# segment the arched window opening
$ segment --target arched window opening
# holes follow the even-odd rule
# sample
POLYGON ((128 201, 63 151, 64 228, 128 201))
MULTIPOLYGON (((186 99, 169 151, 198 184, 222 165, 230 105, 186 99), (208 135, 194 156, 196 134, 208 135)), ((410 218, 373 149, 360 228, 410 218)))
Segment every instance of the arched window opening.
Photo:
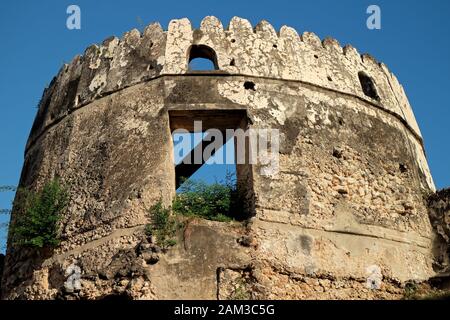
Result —
POLYGON ((188 59, 189 67, 189 71, 208 71, 219 70, 217 61, 217 57, 215 51, 211 48, 207 46, 203 45, 194 45, 190 47, 189 56, 189 61, 188 59))
POLYGON ((362 89, 365 95, 369 97, 378 101, 380 101, 380 98, 377 92, 373 79, 363 72, 359 72, 358 74, 362 89))

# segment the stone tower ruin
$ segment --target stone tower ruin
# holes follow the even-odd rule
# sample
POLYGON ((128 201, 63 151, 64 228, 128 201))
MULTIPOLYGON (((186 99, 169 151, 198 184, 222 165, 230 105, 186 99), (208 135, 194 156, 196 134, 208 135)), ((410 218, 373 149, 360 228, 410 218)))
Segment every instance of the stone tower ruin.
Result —
POLYGON ((172 20, 165 32, 158 23, 149 25, 142 34, 136 29, 93 46, 64 66, 45 91, 26 148, 20 186, 36 189, 55 176, 70 185, 70 203, 61 224, 61 244, 49 254, 42 255, 8 246, 2 289, 4 298, 51 299, 62 297, 93 299, 116 297, 139 299, 227 299, 239 287, 253 299, 352 298, 396 298, 404 282, 426 280, 433 276, 433 230, 428 215, 426 196, 436 190, 426 160, 421 134, 402 86, 384 64, 348 45, 343 48, 334 38, 320 39, 310 31, 299 35, 294 29, 284 26, 278 32, 265 20, 253 27, 247 20, 234 17, 226 29, 216 17, 205 17, 199 29, 194 29, 188 19, 172 20), (260 165, 237 165, 237 179, 249 213, 244 222, 226 223, 194 219, 180 231, 178 244, 163 254, 145 239, 144 227, 148 222, 148 208, 160 200, 169 206, 175 194, 176 174, 171 133, 176 127, 191 130, 194 120, 202 120, 213 128, 276 128, 280 131, 279 173, 273 176, 261 175, 260 165), (79 267, 80 288, 74 292, 66 291, 67 271, 70 265, 79 267), (211 60, 216 71, 189 71, 189 61, 199 57, 211 60))

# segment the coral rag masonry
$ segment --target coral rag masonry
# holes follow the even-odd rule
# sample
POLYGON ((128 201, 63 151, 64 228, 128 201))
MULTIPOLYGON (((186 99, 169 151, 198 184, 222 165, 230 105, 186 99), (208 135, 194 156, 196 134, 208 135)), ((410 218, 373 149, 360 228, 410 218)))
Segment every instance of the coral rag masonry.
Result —
POLYGON ((216 299, 247 298, 257 299, 348 298, 370 299, 402 297, 402 285, 410 280, 423 281, 433 276, 433 230, 428 216, 427 195, 435 190, 424 152, 421 134, 402 86, 385 65, 349 46, 342 47, 335 39, 320 40, 314 33, 297 34, 294 29, 284 26, 277 32, 264 20, 254 28, 247 20, 234 17, 226 30, 216 17, 206 17, 195 31, 187 19, 172 20, 165 32, 158 23, 149 25, 142 34, 134 29, 119 39, 114 37, 92 46, 63 67, 45 91, 27 145, 20 185, 35 190, 56 176, 70 186, 70 202, 61 223, 61 244, 50 252, 37 252, 8 245, 2 284, 3 299, 97 299, 113 297, 140 299, 216 299), (237 183, 246 207, 246 222, 217 222, 198 219, 189 220, 177 236, 177 244, 164 253, 143 232, 148 220, 148 209, 160 200, 167 206, 171 204, 176 188, 172 134, 178 128, 190 129, 197 119, 216 129, 277 129, 279 133, 278 175, 262 174, 260 163, 237 165, 237 183), (211 59, 217 71, 188 71, 189 61, 197 57, 211 59))

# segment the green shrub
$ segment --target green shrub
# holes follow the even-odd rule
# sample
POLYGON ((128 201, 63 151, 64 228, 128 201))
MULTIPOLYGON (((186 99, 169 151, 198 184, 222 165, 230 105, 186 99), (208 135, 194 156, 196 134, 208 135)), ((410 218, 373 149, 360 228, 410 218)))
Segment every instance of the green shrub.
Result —
POLYGON ((58 225, 62 213, 65 209, 68 203, 68 193, 65 187, 60 184, 59 180, 56 179, 44 185, 41 191, 34 192, 24 189, 18 189, 18 200, 16 206, 17 210, 10 231, 14 245, 40 248, 47 247, 53 247, 59 245, 58 225))
POLYGON ((234 288, 231 294, 228 298, 228 300, 251 300, 251 293, 247 287, 247 286, 246 282, 242 279, 238 279, 234 285, 234 288))
POLYGON ((151 223, 146 225, 145 231, 148 236, 155 236, 157 244, 161 247, 165 249, 172 246, 176 244, 176 240, 174 238, 179 225, 175 218, 171 214, 170 209, 165 208, 160 201, 152 207, 149 211, 151 218, 151 223))
POLYGON ((237 189, 231 175, 227 175, 226 183, 216 183, 209 185, 202 181, 190 180, 185 181, 181 186, 177 195, 173 202, 173 211, 178 214, 186 216, 197 216, 205 219, 224 222, 231 221, 234 217, 238 215, 237 189))
POLYGON ((450 291, 446 290, 440 290, 432 287, 427 284, 417 284, 413 282, 408 282, 405 286, 403 296, 403 300, 448 300, 450 297, 450 291))

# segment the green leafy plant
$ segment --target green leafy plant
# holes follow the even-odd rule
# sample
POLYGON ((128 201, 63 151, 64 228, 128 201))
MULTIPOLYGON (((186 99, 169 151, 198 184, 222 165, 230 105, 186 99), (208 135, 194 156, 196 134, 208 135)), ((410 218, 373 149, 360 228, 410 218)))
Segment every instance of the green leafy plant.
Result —
POLYGON ((425 284, 420 285, 412 282, 408 282, 404 288, 403 299, 406 300, 441 300, 445 299, 446 300, 450 298, 450 291, 446 290, 442 290, 431 287, 429 285, 425 284))
POLYGON ((66 188, 60 184, 59 180, 55 179, 45 184, 41 190, 37 192, 30 191, 26 189, 18 189, 18 200, 16 204, 17 212, 10 231, 13 243, 16 245, 39 248, 48 247, 53 247, 59 245, 58 232, 58 224, 61 218, 61 215, 67 206, 68 202, 68 192, 66 188))
POLYGON ((238 211, 237 190, 233 175, 227 174, 226 181, 222 183, 217 182, 210 185, 202 181, 190 180, 186 180, 180 187, 177 195, 173 202, 172 208, 175 213, 186 216, 195 216, 210 220, 225 222, 233 220, 233 217, 237 215, 238 211))
POLYGON ((155 236, 157 244, 164 249, 176 245, 176 240, 174 239, 177 230, 180 226, 180 225, 175 218, 171 213, 170 209, 164 207, 161 201, 158 201, 149 211, 151 218, 151 223, 146 225, 145 231, 148 236, 155 236))
POLYGON ((417 294, 418 288, 417 284, 414 283, 414 282, 411 282, 407 283, 404 289, 404 298, 407 299, 414 299, 415 295, 417 294))
POLYGON ((234 289, 231 294, 228 298, 230 300, 251 300, 251 294, 249 290, 245 281, 241 278, 236 281, 236 282, 234 286, 234 289))

